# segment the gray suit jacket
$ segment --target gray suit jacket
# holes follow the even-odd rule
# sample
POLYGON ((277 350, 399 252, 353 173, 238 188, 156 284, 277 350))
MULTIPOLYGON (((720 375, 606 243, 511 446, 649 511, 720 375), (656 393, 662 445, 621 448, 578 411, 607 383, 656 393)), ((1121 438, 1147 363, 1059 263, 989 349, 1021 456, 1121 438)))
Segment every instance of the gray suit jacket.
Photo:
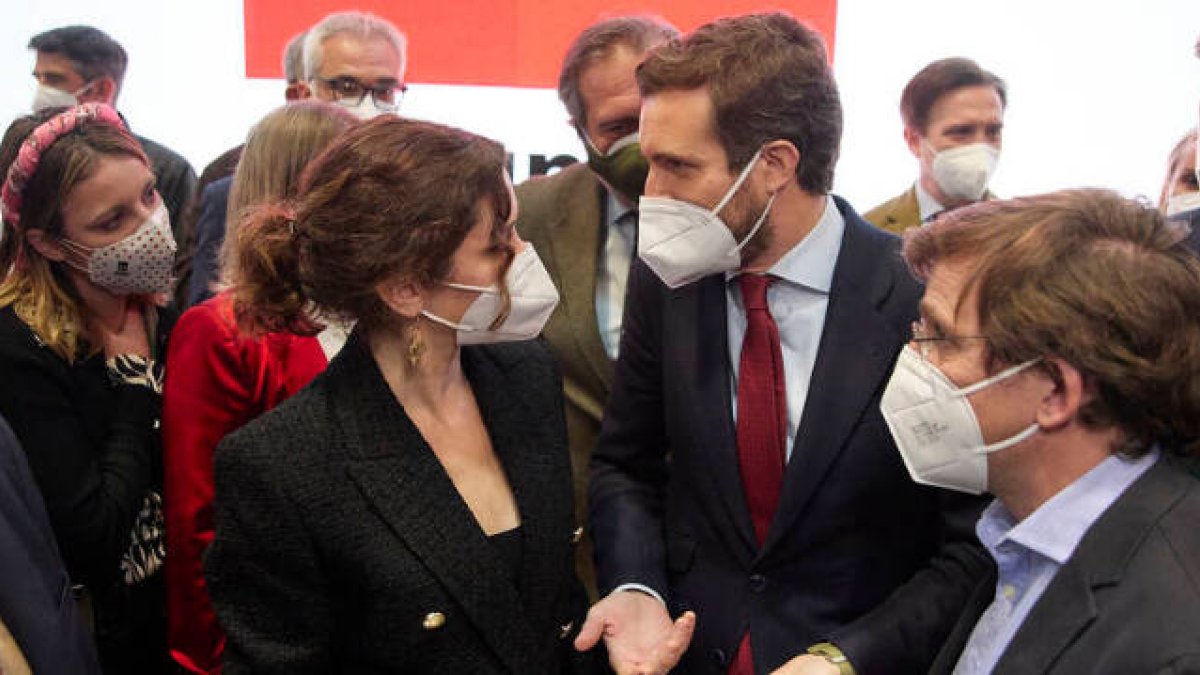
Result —
MULTIPOLYGON (((993 671, 995 675, 1177 673, 1200 673, 1200 483, 1170 459, 1163 459, 1132 485, 1101 517, 1085 535, 1071 559, 1061 568, 1018 630, 993 671)), ((994 570, 977 586, 930 673, 951 674, 977 622, 994 597, 996 578, 994 570)))

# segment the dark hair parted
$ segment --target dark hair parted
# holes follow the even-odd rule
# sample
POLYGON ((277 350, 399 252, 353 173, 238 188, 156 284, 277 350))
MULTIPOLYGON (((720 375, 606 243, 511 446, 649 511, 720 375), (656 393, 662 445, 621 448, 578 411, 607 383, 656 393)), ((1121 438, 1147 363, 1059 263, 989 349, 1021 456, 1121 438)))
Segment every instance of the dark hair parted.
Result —
POLYGON ((231 233, 237 238, 229 270, 236 311, 242 328, 252 332, 285 330, 303 334, 316 331, 315 316, 355 320, 368 331, 386 323, 391 313, 378 296, 376 285, 397 275, 426 288, 444 279, 450 270, 451 258, 479 217, 481 203, 494 215, 494 236, 508 242, 506 225, 512 206, 504 171, 504 149, 494 141, 448 126, 384 115, 342 134, 303 171, 297 196, 292 202, 262 206, 231 233))
POLYGON ((80 76, 88 83, 102 76, 112 77, 117 93, 121 89, 127 68, 128 58, 124 48, 106 33, 93 27, 84 25, 73 25, 45 31, 33 37, 27 47, 41 53, 61 55, 71 62, 80 76))
POLYGON ((638 69, 638 82, 643 98, 665 90, 688 90, 707 86, 714 106, 717 135, 725 151, 731 171, 741 169, 764 143, 774 140, 790 141, 801 154, 796 173, 800 187, 813 194, 823 194, 831 191, 842 131, 842 107, 821 34, 781 12, 719 19, 680 39, 672 40, 652 52, 638 69))
POLYGON ((979 86, 993 87, 1000 98, 1002 108, 1007 106, 1007 89, 1004 81, 992 73, 982 68, 974 61, 966 58, 953 57, 935 61, 922 68, 906 85, 901 96, 900 111, 904 125, 924 135, 927 131, 931 110, 938 100, 945 95, 961 88, 979 86))
MULTIPOLYGON (((1156 444, 1192 455, 1200 448, 1200 261, 1184 242, 1187 232, 1176 224, 1165 223, 1159 211, 1106 190, 1082 189, 1003 201, 988 201, 953 211, 924 228, 914 228, 905 233, 904 256, 917 277, 926 278, 938 263, 961 260, 973 270, 958 302, 977 291, 980 334, 987 337, 989 371, 1053 355, 1078 368, 1092 397, 1080 410, 1080 423, 1092 429, 1120 428, 1128 437, 1117 451, 1136 456, 1156 444)), ((1043 364, 1052 378, 1058 372, 1043 364)))
POLYGON ((581 32, 571 44, 564 58, 558 81, 558 94, 574 123, 581 129, 587 126, 587 111, 578 88, 582 74, 588 66, 607 58, 619 47, 624 46, 640 54, 665 41, 679 35, 679 31, 663 20, 655 17, 634 15, 611 18, 597 22, 581 32))

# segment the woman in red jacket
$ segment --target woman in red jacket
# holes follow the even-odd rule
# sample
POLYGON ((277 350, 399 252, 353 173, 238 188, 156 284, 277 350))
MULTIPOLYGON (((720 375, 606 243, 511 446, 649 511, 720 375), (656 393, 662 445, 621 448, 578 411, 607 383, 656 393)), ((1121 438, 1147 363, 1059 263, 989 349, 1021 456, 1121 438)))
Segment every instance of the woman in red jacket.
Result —
MULTIPOLYGON (((213 450, 226 435, 298 391, 324 368, 328 359, 344 340, 344 331, 334 325, 315 338, 279 332, 253 336, 239 334, 236 318, 237 308, 230 295, 224 292, 186 311, 178 322, 178 341, 171 344, 167 357, 168 367, 175 369, 165 383, 163 400, 165 495, 167 550, 168 642, 173 660, 192 673, 218 673, 224 638, 211 609, 202 574, 202 557, 212 540, 213 450)), ((306 165, 338 134, 356 123, 354 117, 336 105, 306 100, 277 109, 257 124, 249 136, 230 191, 227 223, 236 228, 239 219, 258 205, 294 196, 297 179, 306 165)), ((236 237, 226 237, 222 258, 233 256, 236 237)))

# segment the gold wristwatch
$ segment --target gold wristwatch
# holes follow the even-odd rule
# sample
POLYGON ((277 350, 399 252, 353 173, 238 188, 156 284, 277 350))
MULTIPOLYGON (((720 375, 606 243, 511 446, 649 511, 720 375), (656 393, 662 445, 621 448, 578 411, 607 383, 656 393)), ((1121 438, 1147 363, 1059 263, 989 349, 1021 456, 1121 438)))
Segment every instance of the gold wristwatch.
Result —
POLYGON ((839 671, 839 675, 856 675, 853 667, 843 652, 836 646, 828 642, 822 642, 811 646, 805 651, 810 654, 824 658, 828 662, 836 666, 839 671))

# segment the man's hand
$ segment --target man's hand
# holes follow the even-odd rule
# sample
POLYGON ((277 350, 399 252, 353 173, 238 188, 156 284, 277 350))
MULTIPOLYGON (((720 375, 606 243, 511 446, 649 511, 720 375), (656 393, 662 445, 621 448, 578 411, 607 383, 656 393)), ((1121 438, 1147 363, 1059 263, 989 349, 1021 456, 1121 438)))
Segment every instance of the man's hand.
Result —
POLYGON ((609 655, 610 663, 618 675, 659 675, 667 672, 676 665, 690 643, 696 620, 695 613, 688 611, 673 623, 662 601, 638 591, 620 591, 610 595, 593 605, 575 641, 575 648, 580 651, 590 650, 603 636, 609 655))
POLYGON ((810 654, 803 654, 789 661, 777 670, 773 671, 772 675, 839 675, 839 668, 822 657, 810 654))

